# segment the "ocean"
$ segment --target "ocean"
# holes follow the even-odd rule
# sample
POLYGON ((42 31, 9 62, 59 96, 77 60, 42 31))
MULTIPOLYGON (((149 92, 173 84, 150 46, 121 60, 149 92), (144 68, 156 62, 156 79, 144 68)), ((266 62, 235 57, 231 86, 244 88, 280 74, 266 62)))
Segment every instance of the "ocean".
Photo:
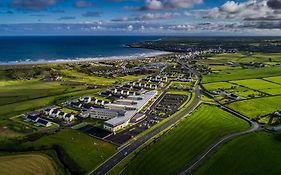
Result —
POLYGON ((153 36, 16 36, 11 37, 0 37, 0 64, 10 64, 25 63, 48 62, 64 61, 77 60, 91 60, 106 59, 142 57, 153 55, 161 54, 162 52, 154 50, 134 48, 127 47, 128 44, 140 42, 149 40, 156 40, 161 39, 161 37, 153 36))

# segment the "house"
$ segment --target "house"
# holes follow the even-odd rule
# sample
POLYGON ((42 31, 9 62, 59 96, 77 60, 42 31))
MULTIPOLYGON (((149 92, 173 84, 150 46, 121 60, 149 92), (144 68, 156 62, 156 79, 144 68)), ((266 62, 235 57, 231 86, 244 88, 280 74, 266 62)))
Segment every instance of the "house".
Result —
POLYGON ((80 97, 80 99, 79 100, 85 103, 90 103, 92 99, 90 98, 92 97, 86 96, 84 97, 80 97))
POLYGON ((240 98, 240 97, 234 94, 227 94, 227 97, 233 100, 239 100, 240 98))
POLYGON ((47 120, 40 118, 38 118, 36 122, 36 125, 41 126, 48 127, 52 125, 52 123, 47 120))
POLYGON ((274 112, 274 117, 276 117, 280 118, 281 116, 281 110, 274 112))
POLYGON ((59 112, 60 113, 59 109, 54 109, 51 114, 50 116, 54 118, 58 117, 59 112))
POLYGON ((43 111, 44 115, 48 115, 47 116, 51 115, 52 112, 54 112, 52 111, 56 109, 56 106, 48 106, 50 107, 46 107, 43 111))
POLYGON ((28 115, 26 117, 25 115, 25 119, 28 121, 33 122, 35 123, 39 117, 38 117, 34 115, 28 115))
POLYGON ((65 115, 63 119, 66 121, 73 121, 75 118, 73 114, 68 113, 68 114, 65 115))
POLYGON ((63 119, 65 117, 66 113, 61 111, 60 111, 57 116, 59 119, 63 119))

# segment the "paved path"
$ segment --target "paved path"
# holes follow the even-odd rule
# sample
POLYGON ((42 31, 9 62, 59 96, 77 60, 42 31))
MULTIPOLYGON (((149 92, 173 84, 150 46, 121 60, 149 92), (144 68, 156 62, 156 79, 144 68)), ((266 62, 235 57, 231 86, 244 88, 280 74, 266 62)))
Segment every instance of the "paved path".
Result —
POLYGON ((250 123, 251 127, 251 128, 245 131, 238 132, 227 135, 223 137, 215 143, 212 145, 204 152, 200 155, 184 170, 180 173, 178 174, 182 175, 189 174, 194 170, 209 156, 221 145, 239 136, 253 132, 254 132, 260 129, 260 128, 259 124, 250 120, 250 119, 243 115, 231 109, 224 106, 220 105, 221 109, 233 114, 238 117, 245 120, 250 123))
POLYGON ((200 92, 199 88, 198 83, 196 83, 195 88, 195 97, 190 106, 186 108, 186 109, 176 116, 172 118, 160 126, 154 129, 144 136, 138 139, 126 146, 120 150, 109 159, 100 166, 91 172, 90 175, 103 175, 110 171, 111 169, 128 155, 133 152, 142 145, 162 131, 174 124, 189 113, 199 104, 200 100, 200 92))

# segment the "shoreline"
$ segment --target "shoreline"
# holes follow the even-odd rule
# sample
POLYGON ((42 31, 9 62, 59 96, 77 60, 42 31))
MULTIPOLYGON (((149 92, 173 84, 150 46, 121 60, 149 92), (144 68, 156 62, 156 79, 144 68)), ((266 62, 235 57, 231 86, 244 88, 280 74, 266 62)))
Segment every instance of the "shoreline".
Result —
POLYGON ((70 59, 66 59, 48 60, 28 61, 10 62, 4 63, 6 62, 0 62, 0 67, 7 66, 13 66, 28 65, 32 65, 51 64, 57 64, 76 63, 85 63, 89 62, 108 61, 115 61, 128 60, 141 59, 145 59, 150 57, 154 57, 164 55, 171 54, 174 52, 159 51, 155 51, 155 52, 139 54, 126 56, 114 56, 94 57, 82 58, 70 59))

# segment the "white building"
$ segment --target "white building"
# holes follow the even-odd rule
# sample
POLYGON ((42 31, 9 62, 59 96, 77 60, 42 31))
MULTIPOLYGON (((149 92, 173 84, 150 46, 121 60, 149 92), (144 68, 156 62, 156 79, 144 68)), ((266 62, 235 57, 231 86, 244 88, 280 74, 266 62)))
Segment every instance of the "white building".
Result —
POLYGON ((114 110, 99 108, 93 108, 95 109, 91 109, 89 115, 92 118, 98 119, 107 120, 120 116, 124 116, 125 115, 125 111, 119 110, 114 110))
MULTIPOLYGON (((115 117, 109 120, 104 123, 104 129, 109 130, 107 131, 115 132, 129 125, 130 120, 146 105, 147 105, 150 100, 151 100, 156 96, 157 92, 157 91, 155 90, 148 92, 139 96, 132 96, 129 98, 134 99, 140 99, 135 101, 138 103, 131 105, 134 110, 127 110, 124 116, 121 116, 115 117)), ((127 105, 123 105, 121 106, 125 106, 127 105)), ((119 104, 114 104, 117 105, 119 104)))

